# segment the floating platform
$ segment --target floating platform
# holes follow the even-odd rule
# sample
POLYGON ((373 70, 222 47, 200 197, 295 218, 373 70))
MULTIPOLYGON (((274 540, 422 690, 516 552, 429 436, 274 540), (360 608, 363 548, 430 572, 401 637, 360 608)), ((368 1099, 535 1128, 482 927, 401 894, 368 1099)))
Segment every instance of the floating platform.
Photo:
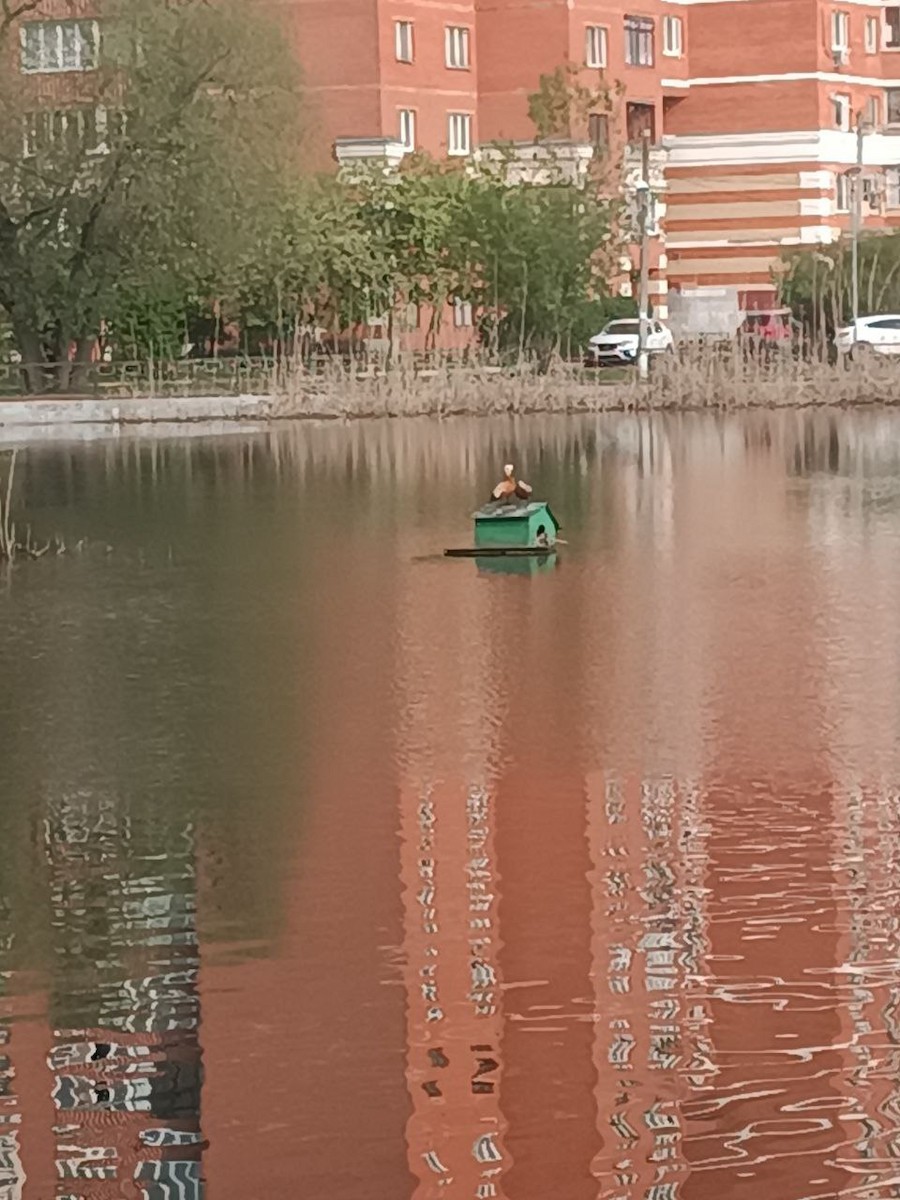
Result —
POLYGON ((556 546, 492 546, 471 547, 452 549, 447 549, 443 552, 446 557, 463 558, 502 557, 549 557, 556 554, 556 546))

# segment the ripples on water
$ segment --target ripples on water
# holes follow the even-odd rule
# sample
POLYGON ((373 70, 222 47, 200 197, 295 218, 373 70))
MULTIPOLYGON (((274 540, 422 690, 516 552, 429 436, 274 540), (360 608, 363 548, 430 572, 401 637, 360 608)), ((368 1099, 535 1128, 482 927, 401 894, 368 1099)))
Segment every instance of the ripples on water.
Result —
POLYGON ((893 413, 828 416, 371 425, 182 441, 134 440, 25 451, 19 465, 35 527, 90 541, 86 552, 0 576, 0 1200, 200 1199, 439 1200, 720 1200, 900 1197, 900 760, 900 421, 893 413), (553 571, 504 571, 435 557, 469 537, 469 512, 508 459, 554 503, 569 543, 553 571))

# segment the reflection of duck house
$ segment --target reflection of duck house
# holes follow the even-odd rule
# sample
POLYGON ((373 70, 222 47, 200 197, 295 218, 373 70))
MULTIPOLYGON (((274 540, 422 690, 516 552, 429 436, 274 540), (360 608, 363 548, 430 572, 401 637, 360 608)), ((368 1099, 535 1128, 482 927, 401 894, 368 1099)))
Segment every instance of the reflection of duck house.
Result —
POLYGON ((559 524, 547 504, 541 500, 522 503, 489 504, 474 514, 474 548, 446 551, 447 556, 515 556, 547 555, 555 552, 559 524))
POLYGON ((558 556, 554 547, 539 554, 533 551, 513 552, 492 552, 486 555, 478 554, 474 555, 474 560, 479 573, 494 575, 508 575, 531 576, 555 570, 558 564, 558 556))

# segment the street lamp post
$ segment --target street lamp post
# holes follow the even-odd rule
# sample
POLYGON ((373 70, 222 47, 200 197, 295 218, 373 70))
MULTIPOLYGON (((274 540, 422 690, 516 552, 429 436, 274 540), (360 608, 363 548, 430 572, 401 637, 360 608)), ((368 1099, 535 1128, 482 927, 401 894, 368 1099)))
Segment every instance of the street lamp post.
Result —
POLYGON ((641 175, 636 185, 640 242, 639 333, 637 362, 639 379, 643 381, 649 377, 649 357, 647 348, 649 315, 649 236, 651 192, 649 182, 650 166, 650 148, 649 135, 645 132, 642 141, 642 154, 641 175))
POLYGON ((862 201, 862 169, 863 165, 865 128, 861 116, 857 113, 856 130, 856 166, 846 173, 851 185, 851 297, 853 332, 853 338, 855 342, 859 315, 859 242, 862 219, 861 205, 862 201))

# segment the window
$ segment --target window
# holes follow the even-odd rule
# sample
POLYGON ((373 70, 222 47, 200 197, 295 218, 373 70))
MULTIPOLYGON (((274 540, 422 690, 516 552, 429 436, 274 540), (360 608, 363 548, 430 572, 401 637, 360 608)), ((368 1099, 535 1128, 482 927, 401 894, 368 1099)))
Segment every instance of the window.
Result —
POLYGON ((886 206, 890 209, 896 209, 900 208, 900 167, 890 167, 885 169, 885 190, 886 206))
POLYGON ((625 17, 625 58, 627 64, 637 66, 652 66, 654 61, 653 45, 654 21, 650 18, 629 15, 625 17))
POLYGON ((849 29, 849 13, 841 11, 833 11, 831 20, 832 36, 832 51, 847 53, 850 44, 849 29))
POLYGON ((655 107, 651 104, 628 102, 626 106, 626 134, 629 142, 640 142, 647 136, 652 144, 655 140, 655 107))
POLYGON ((846 131, 851 130, 851 105, 850 96, 843 94, 838 94, 831 97, 833 113, 833 125, 835 129, 846 131))
POLYGON ((445 60, 447 68, 456 69, 468 69, 470 65, 470 30, 465 27, 446 27, 445 32, 445 60))
POLYGON ((412 63, 414 59, 414 46, 413 23, 409 21, 395 21, 395 55, 397 62, 412 63))
POLYGON ((454 301, 454 326, 457 328, 470 328, 473 324, 473 315, 471 303, 457 298, 454 301))
POLYGON ((417 302, 408 302, 401 311, 399 322, 401 329, 408 332, 418 329, 421 323, 421 317, 420 308, 417 302))
POLYGON ((866 101, 863 110, 863 122, 870 130, 877 128, 880 124, 880 107, 879 98, 875 96, 869 96, 866 101))
POLYGON ((900 49, 900 5, 892 5, 885 8, 884 13, 884 35, 883 48, 888 49, 900 49))
POLYGON ((456 113, 449 113, 448 118, 448 154, 453 155, 468 155, 471 150, 471 125, 472 119, 470 114, 456 113))
POLYGON ((99 24, 95 21, 68 21, 53 21, 29 22, 22 25, 20 30, 22 71, 28 73, 43 73, 73 71, 86 71, 96 69, 99 55, 99 24))
POLYGON ((678 16, 666 16, 663 20, 663 53, 668 56, 675 57, 682 57, 683 51, 683 25, 682 18, 678 16))
POLYGON ((586 31, 586 37, 585 60, 587 67, 598 69, 607 67, 607 29, 602 26, 587 26, 586 31))
POLYGON ((838 212, 847 212, 850 208, 850 201, 851 187, 849 178, 845 173, 841 173, 836 176, 836 208, 838 212))
POLYGON ((865 52, 868 54, 875 54, 878 50, 878 20, 874 17, 866 17, 865 22, 865 52))
POLYGON ((589 140, 596 152, 605 153, 609 148, 609 118, 607 114, 597 113, 591 113, 588 117, 588 128, 589 140))
POLYGON ((900 125, 900 89, 888 89, 885 94, 886 108, 886 123, 891 126, 900 125))
POLYGON ((414 110, 402 108, 399 112, 399 139, 405 151, 410 152, 416 149, 416 114, 414 110))
POLYGON ((59 155, 90 156, 108 153, 108 135, 121 136, 124 124, 124 113, 109 112, 104 106, 93 107, 69 108, 64 110, 44 109, 25 114, 23 121, 23 156, 29 158, 39 153, 54 153, 59 155))

